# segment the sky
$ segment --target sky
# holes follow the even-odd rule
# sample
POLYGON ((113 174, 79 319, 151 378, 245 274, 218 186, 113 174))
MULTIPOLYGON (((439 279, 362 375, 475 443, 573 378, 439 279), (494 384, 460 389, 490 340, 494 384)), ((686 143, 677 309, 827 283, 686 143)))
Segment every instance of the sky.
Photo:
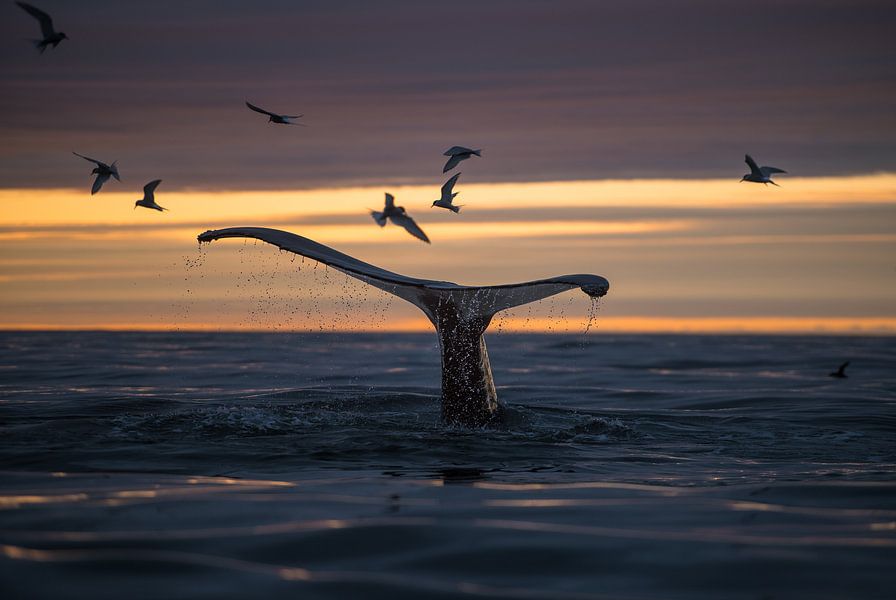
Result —
MULTIPOLYGON (((613 331, 710 331, 896 333, 896 44, 896 4, 876 1, 678 2, 659 1, 297 2, 164 1, 126 2, 35 0, 71 38, 40 56, 26 41, 39 33, 35 21, 10 1, 0 7, 0 328, 296 329, 425 329, 426 323, 414 308, 293 262, 272 248, 225 240, 199 252, 194 236, 209 228, 250 225, 288 229, 402 274, 474 284, 505 283, 576 272, 602 274, 612 288, 599 310, 598 327, 613 331), (483 156, 460 163, 459 215, 430 207, 442 182, 443 150, 456 144, 483 149, 483 156), (385 191, 393 192, 434 241, 427 247, 391 225, 380 230, 366 212, 381 205, 385 191), (787 171, 778 188, 742 183, 744 152, 787 171), (70 152, 119 162, 123 182, 109 182, 97 196, 89 196, 91 165, 70 152), (275 126, 244 107, 245 100, 278 112, 303 115, 307 127, 275 126), (132 209, 144 183, 163 178, 156 197, 169 213, 132 209)), ((581 331, 589 306, 587 298, 570 294, 502 318, 507 330, 581 331)))

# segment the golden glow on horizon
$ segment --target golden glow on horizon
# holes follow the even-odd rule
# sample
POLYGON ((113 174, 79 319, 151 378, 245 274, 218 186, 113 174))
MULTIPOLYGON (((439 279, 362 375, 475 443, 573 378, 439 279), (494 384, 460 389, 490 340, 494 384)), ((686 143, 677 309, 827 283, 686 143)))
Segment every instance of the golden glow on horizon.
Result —
MULTIPOLYGON (((433 186, 388 186, 299 190, 253 191, 165 191, 163 183, 157 191, 157 202, 171 210, 163 214, 143 209, 133 210, 134 203, 143 193, 138 191, 118 191, 125 185, 109 186, 94 197, 85 189, 0 189, 0 225, 140 224, 155 223, 168 225, 181 221, 233 224, 234 219, 251 216, 253 224, 297 216, 366 214, 366 208, 380 209, 384 191, 390 191, 418 220, 425 215, 439 191, 433 186)), ((554 206, 575 207, 625 206, 710 207, 716 208, 761 205, 847 203, 884 203, 896 201, 896 173, 855 176, 782 179, 780 189, 747 183, 737 184, 738 179, 670 180, 666 179, 577 181, 517 183, 475 183, 462 186, 458 202, 467 205, 465 210, 538 208, 554 206)))
MULTIPOLYGON (((197 261, 196 235, 205 229, 238 225, 270 226, 291 230, 406 275, 475 283, 518 281, 569 272, 595 272, 611 279, 610 309, 597 323, 602 332, 896 333, 896 289, 891 262, 896 236, 889 219, 896 204, 896 173, 847 177, 815 178, 781 177, 781 189, 725 180, 618 180, 464 185, 458 200, 467 205, 458 216, 429 207, 438 190, 432 185, 272 191, 170 191, 159 187, 157 199, 170 213, 131 209, 139 194, 116 183, 92 198, 86 190, 0 190, 0 329, 321 330, 321 326, 290 318, 267 322, 295 307, 286 300, 255 310, 252 303, 273 296, 299 298, 313 290, 322 307, 338 306, 341 283, 283 277, 299 266, 263 243, 254 253, 241 241, 220 242, 205 252, 206 271, 187 267, 197 261), (392 191, 434 241, 432 247, 421 244, 394 225, 375 227, 365 209, 381 207, 384 190, 392 191), (827 305, 803 312, 802 303, 817 300, 820 294, 832 294, 829 316, 822 315, 827 305), (197 302, 219 302, 227 307, 221 315, 197 302), (678 301, 679 308, 666 310, 667 301, 678 301)), ((526 318, 504 317, 500 330, 576 333, 584 329, 584 314, 550 316, 536 310, 526 318)), ((388 321, 368 319, 352 331, 430 331, 427 320, 396 313, 388 321)), ((322 331, 340 330, 347 323, 327 322, 322 331)))
MULTIPOLYGON (((596 318, 587 335, 592 336, 601 333, 638 334, 661 333, 688 334, 734 334, 747 333, 770 334, 803 334, 834 335, 839 334, 896 335, 896 317, 683 317, 616 316, 596 318)), ((185 327, 166 323, 131 322, 111 324, 98 322, 64 326, 47 323, 7 323, 0 321, 0 330, 38 331, 43 330, 160 331, 187 331, 210 332, 271 332, 345 333, 354 332, 381 333, 385 332, 406 333, 433 332, 433 327, 425 317, 390 321, 389 327, 365 325, 354 328, 337 327, 320 329, 317 325, 309 323, 306 327, 286 327, 275 324, 241 323, 212 323, 194 322, 185 327)), ((583 315, 578 317, 544 318, 509 318, 492 325, 486 334, 520 333, 584 334, 587 318, 583 315)))
MULTIPOLYGON (((444 241, 482 238, 549 237, 576 235, 611 235, 682 231, 688 229, 691 222, 679 219, 666 221, 576 221, 562 220, 540 221, 536 223, 507 221, 481 222, 468 222, 459 227, 455 224, 442 222, 426 224, 426 232, 433 239, 444 241)), ((196 228, 172 228, 165 229, 93 231, 63 231, 41 230, 4 233, 0 232, 0 240, 6 241, 50 238, 92 240, 130 240, 142 238, 195 239, 197 233, 196 228)), ((331 243, 351 243, 366 239, 384 241, 406 241, 408 234, 395 226, 389 226, 383 232, 371 222, 362 224, 321 225, 296 223, 293 227, 300 227, 304 236, 331 243)), ((289 228, 289 224, 282 224, 277 227, 289 228)))

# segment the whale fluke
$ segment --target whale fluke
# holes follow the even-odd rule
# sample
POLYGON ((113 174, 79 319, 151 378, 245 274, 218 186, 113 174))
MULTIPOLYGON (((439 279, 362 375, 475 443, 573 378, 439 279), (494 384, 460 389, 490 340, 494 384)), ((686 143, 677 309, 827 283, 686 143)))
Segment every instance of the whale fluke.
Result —
POLYGON ((610 283, 600 276, 583 274, 567 275, 521 283, 490 286, 464 286, 449 282, 414 278, 398 274, 364 262, 307 238, 280 230, 254 227, 237 227, 204 232, 197 237, 200 243, 225 238, 249 238, 261 240, 293 253, 313 259, 373 286, 410 302, 422 310, 433 324, 439 337, 442 363, 442 418, 446 423, 470 426, 483 426, 495 420, 499 407, 483 335, 496 312, 545 298, 577 287, 593 298, 606 295, 610 283))

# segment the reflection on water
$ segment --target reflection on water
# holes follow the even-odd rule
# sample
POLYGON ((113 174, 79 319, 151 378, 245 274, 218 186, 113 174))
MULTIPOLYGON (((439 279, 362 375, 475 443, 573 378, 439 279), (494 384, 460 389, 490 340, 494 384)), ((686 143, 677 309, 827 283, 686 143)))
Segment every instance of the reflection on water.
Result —
MULTIPOLYGON (((25 506, 3 502, 0 573, 15 579, 23 590, 43 590, 40 564, 78 563, 91 572, 127 574, 159 593, 167 589, 164 574, 168 568, 188 569, 201 583, 248 573, 252 589, 280 590, 282 582, 314 582, 366 593, 371 585, 386 586, 382 593, 408 597, 430 591, 464 594, 468 583, 504 597, 557 597, 667 597, 660 575, 674 568, 694 584, 713 579, 705 564, 732 574, 739 568, 754 570, 776 562, 801 572, 825 563, 844 577, 841 585, 859 586, 863 578, 848 574, 896 559, 896 483, 817 483, 671 488, 590 481, 573 484, 494 484, 483 482, 478 474, 450 471, 435 478, 383 477, 354 472, 298 480, 239 482, 206 477, 111 474, 71 474, 69 486, 92 490, 86 499, 74 494, 55 494, 54 501, 25 506), (628 594, 626 572, 652 583, 657 589, 628 594), (520 590, 516 582, 528 576, 548 583, 520 590), (607 581, 618 583, 614 593, 593 594, 590 590, 607 588, 607 581), (775 504, 750 499, 760 491, 776 499, 775 504), (123 498, 112 513, 104 499, 123 498), (155 494, 133 493, 152 487, 155 494), (682 562, 681 551, 694 558, 682 562)), ((34 490, 54 485, 48 475, 6 472, 3 489, 34 490)), ((786 595, 812 587, 804 584, 778 590, 786 595)), ((744 577, 739 585, 756 588, 752 577, 744 577)))
POLYGON ((126 584, 135 597, 199 596, 609 598, 887 598, 892 596, 896 537, 893 343, 885 339, 673 337, 492 336, 489 341, 499 394, 509 407, 503 426, 476 431, 439 424, 438 353, 430 336, 95 334, 2 334, 0 398, 0 584, 15 597, 53 597, 63 588, 74 597, 113 597, 126 584), (843 355, 852 359, 850 378, 839 382, 825 376, 843 355), (165 370, 146 363, 146 355, 165 362, 165 370))

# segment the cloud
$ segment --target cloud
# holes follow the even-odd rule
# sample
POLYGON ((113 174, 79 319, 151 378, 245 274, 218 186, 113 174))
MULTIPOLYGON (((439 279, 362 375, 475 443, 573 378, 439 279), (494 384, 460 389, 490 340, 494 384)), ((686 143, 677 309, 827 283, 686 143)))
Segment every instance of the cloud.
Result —
POLYGON ((40 57, 22 41, 35 24, 10 2, 0 28, 0 74, 5 92, 0 99, 0 186, 69 187, 84 178, 66 154, 71 148, 121 161, 123 168, 199 188, 264 189, 427 182, 439 176, 442 149, 456 143, 484 146, 484 159, 464 166, 465 175, 479 181, 532 181, 626 177, 727 177, 739 172, 740 156, 747 150, 803 174, 874 172, 896 164, 896 90, 890 28, 896 9, 887 2, 755 2, 749 7, 708 1, 668 3, 656 0, 611 4, 580 1, 408 2, 189 2, 129 2, 110 11, 107 3, 93 0, 53 10, 58 25, 70 31, 73 40, 40 57), (272 127, 243 107, 244 99, 279 110, 305 112, 309 128, 272 127))

